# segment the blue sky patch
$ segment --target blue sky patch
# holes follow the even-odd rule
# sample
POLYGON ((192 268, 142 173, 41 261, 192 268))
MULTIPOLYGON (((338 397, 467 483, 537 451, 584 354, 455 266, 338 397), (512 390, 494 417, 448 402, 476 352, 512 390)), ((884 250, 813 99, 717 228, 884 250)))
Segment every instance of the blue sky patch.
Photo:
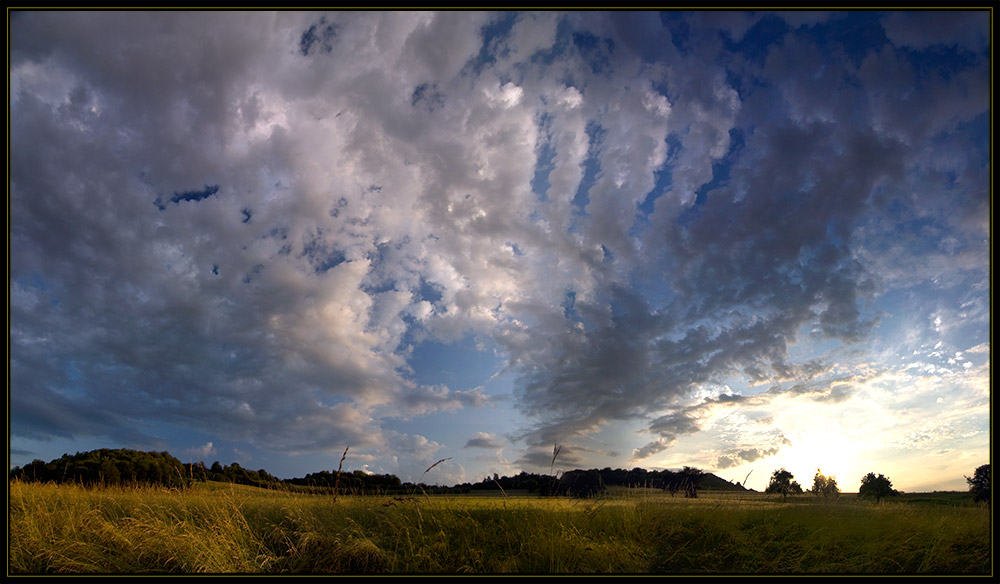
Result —
POLYGON ((326 16, 322 16, 317 22, 311 25, 301 36, 299 44, 299 50, 303 56, 307 56, 311 53, 331 53, 333 49, 332 44, 333 40, 337 35, 339 27, 336 23, 331 22, 327 22, 326 16))

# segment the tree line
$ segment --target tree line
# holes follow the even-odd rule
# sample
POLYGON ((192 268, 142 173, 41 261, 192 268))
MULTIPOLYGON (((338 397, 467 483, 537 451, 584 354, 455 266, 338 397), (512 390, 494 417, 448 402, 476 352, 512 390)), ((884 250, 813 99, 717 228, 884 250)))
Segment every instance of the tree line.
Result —
MULTIPOLYGON (((522 472, 513 476, 488 476, 476 483, 463 483, 448 487, 408 483, 391 474, 374 474, 358 470, 343 473, 324 470, 301 478, 279 479, 263 469, 255 470, 245 469, 237 463, 222 465, 217 461, 207 467, 203 462, 184 463, 166 452, 145 452, 128 449, 100 449, 61 457, 48 462, 37 459, 22 467, 16 466, 8 473, 11 480, 99 485, 124 485, 145 484, 180 487, 199 481, 227 482, 265 488, 294 487, 336 491, 349 494, 411 494, 418 491, 430 494, 459 494, 483 491, 526 491, 543 495, 594 496, 610 486, 657 489, 696 498, 698 489, 747 491, 744 486, 688 466, 678 471, 610 468, 568 471, 559 476, 522 472)), ((772 473, 765 493, 783 495, 809 493, 818 497, 838 497, 841 493, 836 477, 823 475, 818 468, 811 488, 805 491, 790 472, 782 467, 772 473)), ((881 474, 867 473, 861 480, 857 496, 881 502, 885 498, 898 495, 889 478, 881 474)), ((974 501, 990 504, 991 484, 990 464, 977 467, 972 477, 965 477, 974 501)))
MULTIPOLYGON (((882 474, 877 475, 873 472, 868 472, 861 480, 858 492, 858 498, 874 499, 878 504, 885 498, 900 495, 899 491, 893 488, 891 480, 882 474)), ((991 477, 990 464, 979 466, 975 471, 973 477, 966 477, 974 502, 985 502, 988 507, 990 503, 991 485, 991 477)), ((800 484, 794 480, 794 474, 782 468, 773 472, 765 493, 781 494, 785 501, 789 494, 802 494, 803 490, 800 484)), ((838 497, 841 493, 834 476, 824 476, 819 468, 817 470, 810 493, 818 497, 838 497)))
POLYGON ((263 469, 255 470, 247 469, 235 462, 226 466, 217 461, 208 466, 202 462, 184 463, 166 452, 145 452, 128 449, 101 449, 65 455, 49 462, 37 459, 21 467, 16 466, 9 473, 9 479, 39 482, 71 483, 87 485, 122 485, 145 484, 179 487, 198 481, 226 482, 265 488, 295 487, 320 490, 337 488, 339 492, 350 494, 410 494, 414 492, 425 492, 429 494, 456 494, 483 491, 526 491, 543 495, 593 495, 609 486, 657 488, 673 494, 681 493, 688 497, 696 497, 698 488, 718 490, 746 490, 739 486, 692 467, 685 467, 681 471, 611 468, 569 471, 559 476, 522 472, 513 476, 488 476, 475 483, 468 482, 451 486, 433 486, 403 482, 396 475, 368 473, 360 470, 349 472, 333 472, 324 470, 299 478, 279 479, 263 469))
POLYGON ((184 463, 167 452, 146 452, 127 449, 101 449, 65 455, 49 462, 37 459, 21 467, 15 466, 9 473, 9 479, 37 482, 71 483, 87 485, 154 485, 170 487, 179 487, 187 485, 194 481, 212 481, 236 483, 266 488, 275 488, 283 482, 263 469, 255 470, 245 469, 235 462, 229 465, 222 465, 217 461, 207 468, 202 462, 184 463))
POLYGON ((649 470, 639 467, 628 469, 606 467, 602 469, 573 470, 557 475, 549 475, 524 472, 508 477, 495 474, 476 483, 465 483, 454 487, 469 492, 501 489, 505 491, 519 490, 544 495, 562 495, 591 496, 611 486, 658 489, 666 491, 673 495, 681 493, 688 497, 696 497, 697 489, 728 490, 746 490, 739 485, 735 485, 716 476, 693 467, 685 467, 680 471, 662 470, 649 470))
POLYGON ((186 485, 188 474, 183 464, 167 452, 143 452, 126 449, 100 449, 71 455, 67 454, 49 462, 36 459, 22 467, 15 466, 9 473, 9 478, 27 481, 42 482, 119 485, 124 484, 152 484, 176 487, 186 485))

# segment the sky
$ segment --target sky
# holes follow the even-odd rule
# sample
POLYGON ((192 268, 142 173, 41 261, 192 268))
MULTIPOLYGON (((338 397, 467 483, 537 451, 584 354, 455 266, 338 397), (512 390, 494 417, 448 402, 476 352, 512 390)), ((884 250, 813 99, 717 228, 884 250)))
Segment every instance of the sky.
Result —
POLYGON ((901 491, 964 490, 975 468, 990 461, 991 11, 949 12, 81 12, 8 12, 8 361, 9 466, 103 447, 167 451, 183 461, 219 461, 290 478, 336 468, 346 447, 345 467, 447 485, 521 472, 554 473, 575 468, 697 468, 762 491, 772 471, 786 467, 805 488, 819 468, 849 493, 869 471, 887 475, 901 491))

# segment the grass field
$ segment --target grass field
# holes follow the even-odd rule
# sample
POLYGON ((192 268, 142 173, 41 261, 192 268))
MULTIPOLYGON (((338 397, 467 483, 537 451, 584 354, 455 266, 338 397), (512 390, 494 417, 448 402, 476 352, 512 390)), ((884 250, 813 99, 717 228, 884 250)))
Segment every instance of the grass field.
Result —
POLYGON ((619 489, 593 500, 538 497, 534 495, 377 497, 312 495, 207 482, 182 491, 151 488, 89 488, 12 482, 9 489, 9 574, 92 573, 492 573, 873 574, 948 573, 988 575, 992 573, 990 511, 972 505, 964 494, 908 494, 877 506, 848 495, 828 502, 804 496, 787 499, 753 493, 702 492, 696 500, 654 491, 619 489))

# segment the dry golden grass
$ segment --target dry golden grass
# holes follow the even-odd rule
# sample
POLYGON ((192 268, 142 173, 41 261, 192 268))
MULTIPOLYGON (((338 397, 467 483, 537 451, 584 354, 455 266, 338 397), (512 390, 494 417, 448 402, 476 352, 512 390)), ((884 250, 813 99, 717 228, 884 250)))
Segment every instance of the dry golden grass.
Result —
POLYGON ((311 495, 208 483, 182 491, 151 488, 88 488, 84 487, 10 483, 8 570, 12 573, 449 573, 721 573, 744 574, 845 573, 990 573, 990 515, 985 509, 946 501, 872 505, 847 497, 828 502, 805 498, 782 499, 750 493, 703 493, 697 500, 670 496, 657 491, 617 490, 593 501, 523 496, 448 496, 372 497, 311 495))

